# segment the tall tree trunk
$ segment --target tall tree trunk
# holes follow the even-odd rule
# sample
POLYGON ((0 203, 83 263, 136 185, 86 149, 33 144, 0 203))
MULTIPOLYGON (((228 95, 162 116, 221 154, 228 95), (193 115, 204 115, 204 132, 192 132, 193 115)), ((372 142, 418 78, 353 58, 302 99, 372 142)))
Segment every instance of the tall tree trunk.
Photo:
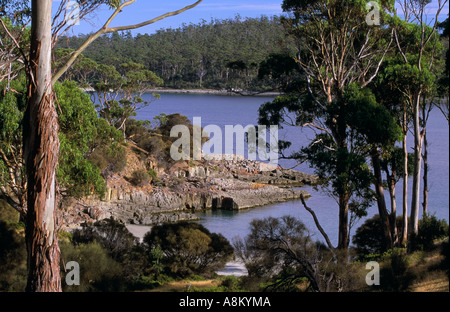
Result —
POLYGON ((349 245, 348 224, 348 205, 349 197, 348 192, 344 192, 346 193, 339 196, 339 224, 338 245, 338 249, 347 250, 349 245))
POLYGON ((372 160, 372 164, 375 178, 375 188, 379 213, 382 222, 383 230, 385 238, 385 246, 386 250, 393 248, 392 241, 393 243, 389 219, 389 215, 387 211, 385 200, 384 191, 382 183, 381 169, 378 148, 374 147, 372 150, 372 154, 371 156, 372 160))
POLYGON ((403 155, 403 183, 402 206, 402 232, 400 240, 400 245, 405 246, 407 241, 408 233, 408 160, 407 137, 408 129, 407 124, 407 114, 406 107, 404 107, 403 112, 403 139, 402 143, 403 155))
MULTIPOLYGON (((345 255, 348 250, 349 242, 349 205, 348 205, 351 195, 348 189, 348 181, 340 183, 347 183, 346 187, 342 187, 339 193, 338 203, 339 207, 339 218, 338 249, 345 250, 345 255)), ((333 135, 336 140, 338 149, 348 150, 348 147, 346 139, 346 131, 347 125, 341 116, 345 116, 345 107, 341 107, 338 115, 333 118, 333 123, 331 128, 333 135)), ((347 174, 345 167, 338 166, 336 174, 339 176, 343 174, 347 174)), ((332 104, 331 92, 327 93, 328 104, 332 104)), ((328 91, 332 91, 331 90, 331 85, 328 85, 328 91)), ((337 161, 340 162, 339 155, 337 161)), ((348 257, 345 257, 346 262, 348 257)), ((340 96, 344 96, 341 93, 340 96)))
POLYGON ((390 222, 391 232, 393 244, 394 246, 398 244, 398 234, 396 218, 397 218, 396 192, 395 181, 396 174, 397 173, 393 172, 390 174, 386 172, 387 176, 388 190, 389 190, 390 200, 391 211, 390 216, 390 222))
POLYGON ((413 180, 412 195, 411 212, 409 230, 409 234, 418 234, 419 207, 420 205, 420 182, 422 159, 422 142, 420 126, 420 118, 419 114, 420 108, 420 92, 415 95, 413 107, 414 148, 414 169, 413 180))
POLYGON ((423 127, 424 125, 423 134, 423 171, 424 169, 423 176, 423 200, 422 204, 423 208, 423 216, 427 215, 428 201, 428 191, 429 193, 428 184, 428 173, 429 169, 428 158, 428 146, 427 133, 425 128, 426 124, 427 117, 426 114, 426 108, 424 104, 423 107, 422 111, 423 117, 423 127))
POLYGON ((52 98, 51 49, 51 26, 52 0, 32 0, 32 7, 31 46, 29 65, 29 76, 28 101, 24 119, 24 156, 26 164, 28 182, 27 195, 26 239, 28 272, 27 291, 41 292, 46 291, 61 291, 60 270, 60 255, 56 227, 56 203, 55 174, 57 165, 59 150, 58 128, 57 115, 52 98))

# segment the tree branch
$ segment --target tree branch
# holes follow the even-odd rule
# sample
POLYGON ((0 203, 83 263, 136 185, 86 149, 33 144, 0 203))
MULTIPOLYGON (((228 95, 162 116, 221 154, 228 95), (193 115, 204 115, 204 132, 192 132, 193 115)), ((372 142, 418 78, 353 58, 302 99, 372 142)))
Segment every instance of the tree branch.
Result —
POLYGON ((373 74, 362 86, 363 87, 365 87, 372 82, 372 81, 378 74, 379 70, 386 55, 389 50, 394 38, 394 29, 391 33, 391 37, 390 41, 388 45, 384 51, 382 56, 378 63, 374 73, 373 74))
POLYGON ((316 226, 324 238, 333 256, 334 260, 338 260, 334 251, 335 249, 333 245, 331 243, 328 236, 325 232, 321 226, 315 213, 312 209, 307 206, 304 197, 302 193, 300 196, 300 198, 302 203, 304 207, 312 216, 316 225, 316 226))
POLYGON ((22 206, 17 202, 3 192, 0 192, 0 199, 3 200, 15 210, 23 217, 25 217, 26 216, 26 212, 24 211, 22 206))
POLYGON ((141 27, 146 26, 166 18, 177 15, 190 9, 193 8, 202 2, 204 0, 199 0, 194 3, 183 8, 175 11, 169 12, 160 16, 144 22, 137 24, 125 26, 108 28, 109 25, 117 15, 121 12, 123 8, 130 5, 137 0, 130 0, 121 4, 114 12, 109 18, 102 28, 95 33, 90 36, 72 55, 65 65, 60 68, 57 73, 54 74, 52 80, 52 84, 55 84, 58 80, 70 67, 75 61, 82 52, 95 40, 102 35, 113 32, 136 29, 141 27))

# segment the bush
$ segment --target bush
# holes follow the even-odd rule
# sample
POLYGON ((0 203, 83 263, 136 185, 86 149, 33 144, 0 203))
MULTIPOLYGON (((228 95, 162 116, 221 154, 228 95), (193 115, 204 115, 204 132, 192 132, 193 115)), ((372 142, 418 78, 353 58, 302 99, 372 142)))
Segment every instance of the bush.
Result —
POLYGON ((166 224, 153 227, 151 231, 145 235, 144 241, 149 251, 159 246, 163 252, 163 256, 161 262, 169 273, 175 276, 186 277, 196 274, 213 274, 213 272, 224 267, 225 263, 230 260, 233 255, 233 248, 226 238, 219 234, 211 233, 202 224, 183 222, 172 224, 166 224))
POLYGON ((129 254, 137 243, 137 238, 131 234, 123 223, 117 221, 112 218, 95 222, 94 224, 82 224, 81 229, 74 230, 72 234, 72 242, 75 244, 85 244, 93 242, 99 243, 102 247, 106 249, 110 256, 114 259, 120 262, 129 254))
MULTIPOLYGON (((378 214, 370 218, 365 221, 356 231, 352 241, 355 246, 356 252, 359 258, 364 257, 367 259, 367 257, 378 257, 387 251, 385 247, 385 238, 382 224, 381 219, 378 214)), ((400 229, 402 225, 402 218, 400 215, 396 220, 397 224, 397 228, 400 229)))
POLYGON ((423 219, 419 220, 419 224, 418 235, 411 235, 410 242, 411 246, 411 250, 420 250, 429 251, 434 249, 435 240, 444 238, 449 236, 449 227, 446 220, 444 219, 439 220, 433 215, 430 216, 424 215, 423 219))
POLYGON ((130 181, 133 185, 138 186, 144 186, 148 184, 151 180, 151 178, 147 171, 141 170, 136 170, 132 172, 132 173, 130 181))
POLYGON ((156 179, 157 177, 157 172, 154 170, 152 169, 148 171, 149 176, 153 179, 156 179))
POLYGON ((124 224, 111 218, 99 221, 91 225, 83 224, 81 229, 73 230, 72 238, 72 242, 75 246, 84 244, 97 243, 102 247, 113 260, 120 264, 122 271, 122 279, 124 284, 128 286, 132 285, 138 280, 145 270, 148 264, 145 252, 141 244, 139 244, 138 239, 130 233, 124 224))
POLYGON ((26 286, 27 278, 26 251, 25 241, 23 236, 17 233, 17 232, 13 226, 4 221, 0 221, 0 291, 24 291, 26 286))
POLYGON ((159 161, 167 162, 168 159, 170 159, 170 147, 171 141, 164 141, 162 137, 148 134, 148 135, 139 137, 136 141, 139 147, 143 148, 145 150, 150 153, 153 157, 159 161))
POLYGON ((384 291, 392 291, 397 292, 402 291, 406 291, 412 283, 414 279, 414 274, 410 272, 409 268, 408 257, 405 249, 395 248, 389 252, 384 255, 384 266, 383 264, 380 270, 380 286, 372 286, 384 291))
POLYGON ((448 239, 442 243, 441 246, 441 255, 443 256, 443 260, 441 264, 442 268, 445 270, 446 270, 448 276, 450 264, 449 259, 449 241, 448 239))
MULTIPOLYGON (((122 275, 122 270, 120 264, 109 256, 107 251, 97 242, 90 242, 92 243, 74 245, 67 243, 61 243, 62 264, 72 261, 76 261, 80 266, 80 285, 68 286, 65 282, 65 274, 61 273, 63 291, 82 292, 103 291, 101 292, 120 291, 124 290, 124 285, 122 275)), ((64 266, 62 270, 64 273, 64 266)))
POLYGON ((221 285, 225 290, 226 291, 230 292, 234 292, 242 290, 241 283, 240 279, 238 277, 234 276, 226 276, 224 280, 222 281, 221 285))
POLYGON ((127 164, 126 153, 124 148, 118 144, 113 144, 110 146, 99 146, 92 152, 88 158, 93 164, 100 168, 104 177, 106 177, 119 172, 123 170, 127 164))

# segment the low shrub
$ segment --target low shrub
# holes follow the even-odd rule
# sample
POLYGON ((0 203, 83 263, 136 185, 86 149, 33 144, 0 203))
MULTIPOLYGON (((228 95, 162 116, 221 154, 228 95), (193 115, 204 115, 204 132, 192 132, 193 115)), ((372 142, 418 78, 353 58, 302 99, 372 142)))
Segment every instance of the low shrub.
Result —
POLYGON ((391 250, 389 257, 384 260, 384 264, 381 268, 380 273, 380 285, 374 287, 377 287, 384 291, 393 291, 398 292, 407 290, 412 283, 414 279, 414 275, 410 272, 409 267, 409 262, 407 254, 405 249, 398 248, 391 250))
POLYGON ((434 249, 436 240, 444 238, 449 236, 449 225, 445 219, 438 219, 433 215, 430 216, 424 215, 422 219, 419 222, 419 227, 417 235, 412 234, 409 242, 410 244, 411 250, 422 250, 429 251, 434 249))
POLYGON ((88 157, 89 161, 101 169, 103 176, 106 177, 118 172, 122 171, 125 167, 127 163, 126 154, 125 149, 119 144, 114 144, 109 147, 103 146, 96 148, 88 157))
POLYGON ((144 170, 136 170, 134 171, 133 171, 131 176, 130 181, 133 185, 138 186, 144 186, 148 184, 152 179, 148 172, 144 170))
POLYGON ((212 276, 216 270, 221 269, 225 266, 226 262, 230 260, 234 253, 233 248, 226 238, 220 234, 212 233, 200 224, 182 221, 174 224, 165 224, 152 227, 151 231, 144 236, 144 241, 149 251, 159 246, 163 252, 161 259, 161 263, 164 267, 167 273, 173 276, 185 278, 189 276, 196 275, 212 276))
POLYGON ((120 264, 109 256, 107 251, 98 242, 90 242, 92 243, 74 245, 67 243, 61 244, 62 264, 72 261, 78 262, 80 266, 80 285, 66 285, 65 280, 64 268, 62 268, 62 281, 63 291, 72 292, 90 292, 99 291, 103 292, 118 291, 124 290, 124 286, 122 274, 122 269, 120 264))
POLYGON ((26 286, 27 278, 26 249, 24 237, 18 233, 14 226, 4 221, 0 220, 0 291, 24 291, 26 286))

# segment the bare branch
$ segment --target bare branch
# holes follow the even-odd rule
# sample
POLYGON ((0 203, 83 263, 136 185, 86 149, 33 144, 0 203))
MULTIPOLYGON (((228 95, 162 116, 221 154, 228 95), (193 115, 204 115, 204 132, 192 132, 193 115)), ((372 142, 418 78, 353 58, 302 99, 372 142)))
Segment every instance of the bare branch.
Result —
POLYGON ((21 216, 25 216, 26 214, 26 213, 21 205, 9 196, 8 196, 2 192, 0 192, 0 199, 3 200, 15 210, 20 213, 21 216))
POLYGON ((77 3, 78 11, 76 16, 72 15, 69 15, 68 9, 70 4, 70 0, 62 0, 58 7, 54 15, 52 23, 52 35, 53 45, 56 43, 58 38, 64 33, 68 32, 75 22, 85 19, 86 16, 90 14, 103 4, 101 1, 84 0, 77 3), (62 22, 60 20, 62 15, 62 22))
POLYGON ((328 236, 324 230, 321 226, 315 213, 312 209, 307 206, 304 197, 302 193, 300 196, 300 198, 302 203, 304 207, 312 216, 316 225, 316 226, 324 238, 333 256, 334 260, 338 260, 334 251, 335 249, 333 245, 331 243, 328 236))
POLYGON ((102 28, 88 38, 86 40, 80 47, 79 49, 75 51, 65 65, 60 68, 57 73, 53 75, 52 84, 55 84, 58 80, 70 67, 75 61, 82 52, 95 40, 102 35, 113 32, 136 29, 141 27, 146 26, 166 18, 169 17, 174 16, 193 8, 202 2, 204 0, 199 0, 194 3, 183 8, 175 11, 169 12, 160 16, 144 22, 137 24, 126 26, 108 28, 110 24, 117 15, 121 12, 123 8, 130 5, 137 0, 131 0, 123 3, 119 6, 109 18, 102 28))
POLYGON ((361 86, 364 87, 371 83, 372 80, 376 77, 384 59, 387 53, 388 52, 393 41, 394 35, 394 29, 391 33, 391 37, 390 41, 388 45, 384 51, 382 56, 379 61, 372 76, 361 86))

